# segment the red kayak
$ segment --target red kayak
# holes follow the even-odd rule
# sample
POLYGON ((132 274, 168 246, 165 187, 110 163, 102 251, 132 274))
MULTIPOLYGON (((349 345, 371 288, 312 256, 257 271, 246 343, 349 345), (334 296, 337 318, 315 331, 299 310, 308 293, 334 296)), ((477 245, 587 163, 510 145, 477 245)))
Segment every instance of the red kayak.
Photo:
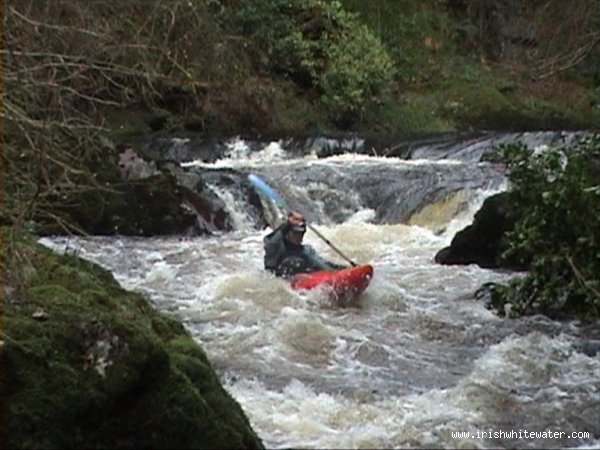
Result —
POLYGON ((331 289, 332 296, 336 301, 349 302, 357 298, 368 286, 373 275, 373 267, 370 265, 361 265, 341 270, 328 270, 306 273, 296 274, 291 280, 291 286, 295 289, 311 289, 322 286, 326 286, 331 289))

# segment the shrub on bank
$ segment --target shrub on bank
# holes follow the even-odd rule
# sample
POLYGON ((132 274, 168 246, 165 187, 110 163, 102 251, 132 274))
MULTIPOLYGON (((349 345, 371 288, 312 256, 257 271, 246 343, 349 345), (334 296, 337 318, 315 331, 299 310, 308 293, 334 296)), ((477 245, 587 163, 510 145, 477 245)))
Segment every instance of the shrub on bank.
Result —
POLYGON ((285 0, 258 0, 251 2, 231 0, 225 3, 231 9, 229 16, 233 29, 253 42, 253 50, 261 53, 252 58, 262 69, 288 77, 301 89, 318 99, 333 121, 345 127, 360 117, 368 107, 388 98, 394 73, 393 62, 384 46, 368 27, 359 21, 356 14, 345 11, 339 1, 307 0, 292 2, 285 0))
POLYGON ((514 279, 507 285, 497 285, 493 290, 492 303, 500 312, 515 316, 527 314, 542 313, 555 317, 576 316, 587 320, 600 317, 600 228, 597 221, 600 216, 600 135, 593 135, 582 139, 571 146, 533 150, 521 144, 510 144, 504 148, 515 204, 519 211, 519 218, 513 231, 508 233, 509 247, 504 256, 528 263, 530 270, 526 276, 514 279))

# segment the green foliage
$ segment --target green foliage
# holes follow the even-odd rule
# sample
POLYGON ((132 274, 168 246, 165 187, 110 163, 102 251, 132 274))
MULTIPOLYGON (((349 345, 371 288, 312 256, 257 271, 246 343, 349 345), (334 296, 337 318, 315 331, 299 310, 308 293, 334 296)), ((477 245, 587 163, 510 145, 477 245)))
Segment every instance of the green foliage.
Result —
POLYGON ((353 29, 347 29, 343 32, 338 45, 333 45, 325 49, 329 63, 319 79, 319 83, 324 93, 322 100, 327 109, 334 112, 337 118, 342 120, 362 114, 366 107, 380 99, 388 98, 392 72, 392 63, 383 47, 363 24, 353 29))
POLYGON ((530 271, 527 276, 512 281, 508 287, 498 289, 496 305, 510 304, 513 315, 541 312, 552 315, 568 314, 591 318, 600 316, 600 228, 597 221, 600 216, 600 135, 593 135, 579 141, 570 147, 550 148, 535 152, 520 144, 510 144, 503 149, 509 165, 509 171, 515 203, 520 211, 520 217, 513 231, 509 233, 509 247, 505 255, 529 263, 530 271))
POLYGON ((375 2, 360 0, 342 0, 343 7, 359 14, 361 19, 385 45, 393 61, 395 69, 395 79, 403 86, 435 85, 446 80, 469 79, 480 79, 485 76, 485 72, 479 64, 474 64, 472 58, 462 56, 456 44, 460 24, 452 18, 443 2, 403 0, 379 0, 375 2))
POLYGON ((385 48, 367 27, 359 22, 355 14, 347 13, 338 1, 306 0, 292 2, 285 0, 260 0, 249 2, 233 0, 225 3, 231 8, 230 19, 240 33, 253 39, 255 47, 260 54, 254 58, 267 69, 275 73, 282 73, 294 81, 299 88, 312 90, 331 117, 340 124, 345 125, 360 117, 366 107, 387 97, 393 75, 393 64, 385 48))

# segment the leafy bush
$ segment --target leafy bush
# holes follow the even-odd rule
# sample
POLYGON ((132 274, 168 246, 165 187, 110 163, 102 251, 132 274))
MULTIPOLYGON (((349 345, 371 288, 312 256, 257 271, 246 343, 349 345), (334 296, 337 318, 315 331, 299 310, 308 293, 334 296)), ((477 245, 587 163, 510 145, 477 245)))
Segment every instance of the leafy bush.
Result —
POLYGON ((520 210, 520 217, 513 231, 509 233, 509 248, 504 256, 518 258, 529 263, 530 269, 528 276, 512 280, 509 286, 496 287, 494 303, 501 311, 508 302, 511 315, 531 314, 539 312, 551 315, 576 315, 580 317, 591 318, 600 316, 600 229, 598 222, 600 215, 600 135, 593 135, 582 139, 570 147, 550 148, 540 151, 533 151, 521 144, 512 144, 504 148, 504 154, 509 163, 509 171, 515 203, 520 210))
POLYGON ((375 2, 360 0, 341 0, 344 8, 359 14, 362 21, 371 29, 387 48, 396 68, 394 75, 397 82, 403 86, 428 85, 446 80, 465 79, 468 71, 479 80, 483 76, 482 71, 466 59, 462 58, 454 42, 458 25, 452 20, 443 2, 404 0, 379 0, 375 2))
POLYGON ((259 0, 251 2, 232 0, 226 3, 230 8, 230 19, 239 33, 251 38, 257 53, 254 59, 268 70, 288 76, 298 87, 311 90, 316 94, 332 118, 341 124, 349 124, 361 115, 365 108, 386 98, 393 76, 393 64, 385 48, 366 26, 360 23, 356 15, 345 11, 338 1, 306 0, 292 2, 285 0, 259 0))
POLYGON ((350 118, 363 112, 367 104, 386 97, 389 92, 392 73, 392 64, 386 52, 379 42, 363 24, 356 28, 344 30, 341 34, 346 35, 347 39, 342 37, 338 45, 332 45, 326 49, 329 64, 320 77, 319 84, 324 93, 322 100, 327 109, 337 113, 338 119, 350 118))

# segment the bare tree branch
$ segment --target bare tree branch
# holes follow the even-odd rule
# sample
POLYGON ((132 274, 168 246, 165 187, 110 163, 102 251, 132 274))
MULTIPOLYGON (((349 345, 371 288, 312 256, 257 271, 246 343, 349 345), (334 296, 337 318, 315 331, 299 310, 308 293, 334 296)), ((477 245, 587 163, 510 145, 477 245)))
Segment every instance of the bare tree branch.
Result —
POLYGON ((62 26, 58 25, 53 25, 41 22, 35 21, 21 14, 13 8, 9 6, 9 11, 15 16, 19 18, 29 24, 35 27, 42 27, 47 28, 52 30, 65 31, 74 31, 92 36, 98 38, 110 41, 111 37, 105 34, 97 33, 90 30, 83 29, 75 27, 62 26))

